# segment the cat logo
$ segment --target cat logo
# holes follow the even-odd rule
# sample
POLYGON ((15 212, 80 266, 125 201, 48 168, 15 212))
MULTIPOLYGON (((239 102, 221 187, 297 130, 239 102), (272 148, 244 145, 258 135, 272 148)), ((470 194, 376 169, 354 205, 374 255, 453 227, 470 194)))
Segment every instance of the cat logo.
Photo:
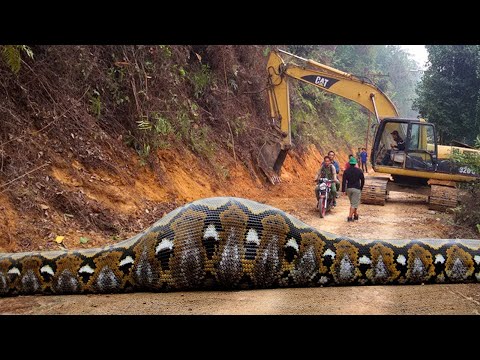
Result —
POLYGON ((323 87, 326 87, 326 85, 329 81, 331 79, 324 78, 320 76, 317 76, 315 80, 315 84, 319 85, 323 87))
POLYGON ((339 80, 337 80, 332 78, 319 76, 320 75, 307 75, 300 78, 308 82, 313 84, 327 89, 329 88, 339 80))

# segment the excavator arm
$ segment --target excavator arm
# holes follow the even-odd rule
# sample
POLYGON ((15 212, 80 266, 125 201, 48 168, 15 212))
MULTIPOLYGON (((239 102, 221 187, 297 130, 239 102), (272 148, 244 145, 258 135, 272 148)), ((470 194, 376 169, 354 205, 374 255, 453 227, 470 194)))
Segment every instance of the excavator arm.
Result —
POLYGON ((375 115, 378 121, 385 117, 395 117, 399 116, 397 109, 390 99, 377 87, 363 79, 312 60, 299 57, 281 50, 270 52, 267 65, 268 79, 268 93, 271 116, 275 124, 280 124, 281 137, 279 144, 265 145, 261 152, 261 166, 273 184, 279 180, 277 175, 291 145, 291 124, 289 90, 289 79, 293 79, 313 85, 323 90, 356 102, 375 115), (300 60, 302 66, 291 62, 286 63, 278 53, 283 53, 300 60))
POLYGON ((269 91, 270 109, 272 118, 279 121, 281 130, 287 134, 286 141, 290 143, 291 139, 290 132, 290 121, 289 88, 288 80, 290 78, 313 85, 323 90, 356 102, 371 112, 376 117, 378 121, 385 117, 398 117, 399 114, 393 102, 376 86, 360 78, 350 74, 319 63, 315 61, 299 57, 279 50, 279 51, 295 57, 303 61, 303 66, 292 63, 285 63, 277 51, 272 51, 269 56, 267 67, 269 82, 268 93, 269 91))

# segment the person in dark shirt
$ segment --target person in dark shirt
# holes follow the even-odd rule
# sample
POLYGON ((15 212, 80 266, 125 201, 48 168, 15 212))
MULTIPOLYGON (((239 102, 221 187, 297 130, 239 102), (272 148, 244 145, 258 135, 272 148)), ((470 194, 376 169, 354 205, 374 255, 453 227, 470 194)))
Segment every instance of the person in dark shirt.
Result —
MULTIPOLYGON (((359 147, 357 152, 356 155, 357 164, 360 164, 361 162, 361 155, 360 155, 362 151, 362 148, 359 147)), ((358 165, 357 166, 358 168, 358 165)))
POLYGON ((396 145, 391 144, 391 149, 389 149, 382 160, 382 164, 385 165, 390 165, 391 156, 391 152, 392 150, 403 151, 405 150, 405 142, 400 136, 398 131, 394 130, 391 134, 393 137, 393 139, 396 143, 396 145))
MULTIPOLYGON (((353 154, 349 154, 348 160, 345 164, 344 169, 343 167, 343 171, 347 170, 350 166, 350 163, 349 162, 352 157, 354 157, 354 155, 353 154)), ((357 167, 358 167, 358 165, 354 165, 357 167)), ((357 162, 358 164, 358 161, 357 162)))
POLYGON ((361 192, 364 186, 365 178, 362 170, 355 166, 357 163, 356 159, 352 157, 349 162, 351 166, 343 173, 342 189, 342 193, 348 195, 350 202, 350 206, 349 215, 347 218, 348 222, 359 219, 358 210, 357 210, 359 206, 361 197, 361 192))
POLYGON ((396 130, 395 130, 390 134, 392 135, 394 140, 396 143, 396 145, 391 144, 391 148, 396 150, 403 151, 405 150, 405 144, 404 140, 400 137, 399 132, 396 130))

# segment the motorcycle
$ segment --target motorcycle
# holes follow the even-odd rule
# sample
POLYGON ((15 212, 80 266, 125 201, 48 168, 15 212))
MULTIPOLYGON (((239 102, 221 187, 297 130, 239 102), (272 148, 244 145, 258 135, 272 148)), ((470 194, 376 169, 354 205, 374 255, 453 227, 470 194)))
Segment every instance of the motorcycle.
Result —
POLYGON ((319 192, 319 198, 317 206, 321 219, 326 215, 327 211, 330 211, 333 206, 334 200, 333 196, 331 196, 331 186, 333 181, 326 178, 321 178, 317 180, 317 185, 319 192))

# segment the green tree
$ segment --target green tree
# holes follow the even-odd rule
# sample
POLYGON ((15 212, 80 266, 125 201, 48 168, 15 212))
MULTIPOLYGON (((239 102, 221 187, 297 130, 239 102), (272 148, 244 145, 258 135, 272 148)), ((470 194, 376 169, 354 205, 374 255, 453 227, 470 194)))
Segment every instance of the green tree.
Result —
POLYGON ((417 112, 411 109, 415 95, 415 88, 418 81, 418 73, 414 71, 417 67, 416 62, 410 58, 408 54, 398 46, 394 45, 378 46, 376 61, 377 67, 380 73, 388 76, 380 79, 378 86, 384 90, 394 103, 402 117, 417 117, 417 112))
POLYGON ((440 142, 446 144, 453 140, 461 141, 473 145, 475 139, 480 133, 480 45, 428 45, 427 49, 430 66, 425 72, 417 89, 418 97, 414 104, 419 111, 421 115, 436 125, 440 142))
POLYGON ((378 50, 376 45, 343 45, 337 47, 335 53, 332 65, 336 68, 346 71, 358 76, 363 76, 367 73, 373 70, 376 70, 375 63, 376 54, 378 50))

